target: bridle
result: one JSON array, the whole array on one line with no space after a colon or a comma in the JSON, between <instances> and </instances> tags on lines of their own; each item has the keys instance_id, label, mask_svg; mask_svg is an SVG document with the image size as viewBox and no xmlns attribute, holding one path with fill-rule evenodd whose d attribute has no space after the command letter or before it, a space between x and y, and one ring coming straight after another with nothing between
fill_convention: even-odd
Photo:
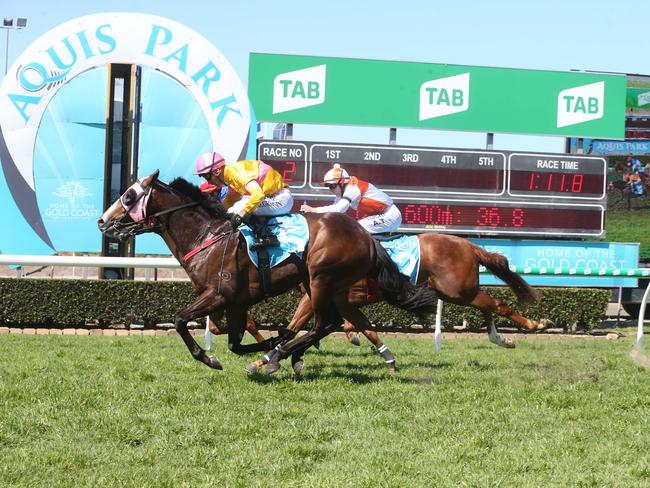
<instances>
[{"instance_id":1,"label":"bridle","mask_svg":"<svg viewBox=\"0 0 650 488\"><path fill-rule=\"evenodd\" d=\"M113 221L110 227L121 237L134 236L138 234L144 226L152 220L169 213L175 212L181 209L200 205L195 201L186 203L162 210L151 215L147 215L146 210L153 185L159 182L157 180L152 184L144 188L139 178L126 192L120 196L119 201L125 211L124 216L118 220ZM132 221L123 223L122 219L128 214Z\"/></svg>"}]
</instances>

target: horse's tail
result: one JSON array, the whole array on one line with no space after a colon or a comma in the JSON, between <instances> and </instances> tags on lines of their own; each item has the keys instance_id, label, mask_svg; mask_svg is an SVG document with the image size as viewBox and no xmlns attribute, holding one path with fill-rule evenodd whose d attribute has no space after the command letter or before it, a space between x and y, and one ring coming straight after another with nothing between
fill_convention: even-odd
<instances>
[{"instance_id":1,"label":"horse's tail","mask_svg":"<svg viewBox=\"0 0 650 488\"><path fill-rule=\"evenodd\" d=\"M437 297L434 291L427 287L416 287L410 283L408 277L401 273L396 265L385 250L378 241L372 239L375 251L375 256L373 268L370 273L375 276L378 282L379 287L385 300L392 305L417 314L421 318L427 318L428 315L436 311Z\"/></svg>"},{"instance_id":2,"label":"horse's tail","mask_svg":"<svg viewBox=\"0 0 650 488\"><path fill-rule=\"evenodd\" d=\"M499 253L489 252L477 245L473 245L474 252L480 263L490 270L495 276L507 284L517 297L523 303L531 303L539 300L539 293L534 289L518 274L510 270L508 259Z\"/></svg>"}]
</instances>

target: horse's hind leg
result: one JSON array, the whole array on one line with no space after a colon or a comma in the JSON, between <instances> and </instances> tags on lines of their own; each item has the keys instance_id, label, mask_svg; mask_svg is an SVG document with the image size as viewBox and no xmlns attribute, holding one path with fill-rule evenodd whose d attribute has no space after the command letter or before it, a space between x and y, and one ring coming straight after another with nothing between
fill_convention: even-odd
<instances>
[{"instance_id":1,"label":"horse's hind leg","mask_svg":"<svg viewBox=\"0 0 650 488\"><path fill-rule=\"evenodd\" d=\"M222 335L228 333L227 327L221 324L220 322L224 314L224 310L220 310L209 315L208 320L208 327L211 333L215 335ZM259 343L265 341L264 336L258 331L257 324L250 314L247 314L246 323L246 331Z\"/></svg>"},{"instance_id":2,"label":"horse's hind leg","mask_svg":"<svg viewBox=\"0 0 650 488\"><path fill-rule=\"evenodd\" d=\"M360 346L360 344L358 332L353 325L349 321L345 320L343 328L347 339L349 342L356 346ZM372 339L368 338L373 342Z\"/></svg>"},{"instance_id":3,"label":"horse's hind leg","mask_svg":"<svg viewBox=\"0 0 650 488\"><path fill-rule=\"evenodd\" d=\"M311 302L314 315L314 323L310 330L305 334L289 341L283 344L278 345L263 358L263 362L267 364L266 369L267 374L271 374L280 369L280 361L297 353L298 357L307 349L339 327L343 320L331 298L329 278L320 277L311 279Z\"/></svg>"},{"instance_id":4,"label":"horse's hind leg","mask_svg":"<svg viewBox=\"0 0 650 488\"><path fill-rule=\"evenodd\" d=\"M356 329L361 331L367 339L371 341L375 347L378 353L385 361L390 372L396 372L396 367L395 358L390 350L381 340L376 332L370 329L371 325L366 316L355 306L350 304L346 301L336 303L344 318L351 323L353 330Z\"/></svg>"},{"instance_id":5,"label":"horse's hind leg","mask_svg":"<svg viewBox=\"0 0 650 488\"><path fill-rule=\"evenodd\" d=\"M256 321L252 317L249 312L247 313L246 324L246 330L259 344L265 341L264 337L258 330Z\"/></svg>"},{"instance_id":6,"label":"horse's hind leg","mask_svg":"<svg viewBox=\"0 0 650 488\"><path fill-rule=\"evenodd\" d=\"M494 323L494 318L491 312L482 311L485 325L487 326L489 339L492 342L502 347L507 348L514 348L515 346L512 340L508 338L504 338L499 332Z\"/></svg>"},{"instance_id":7,"label":"horse's hind leg","mask_svg":"<svg viewBox=\"0 0 650 488\"><path fill-rule=\"evenodd\" d=\"M498 334L494 325L492 314L496 313L516 323L521 328L528 332L533 332L545 328L545 322L537 322L524 317L511 309L506 303L499 299L495 299L480 290L469 304L470 305L481 310L484 316L485 324L488 328L489 333ZM512 346L503 346L507 348Z\"/></svg>"}]
</instances>

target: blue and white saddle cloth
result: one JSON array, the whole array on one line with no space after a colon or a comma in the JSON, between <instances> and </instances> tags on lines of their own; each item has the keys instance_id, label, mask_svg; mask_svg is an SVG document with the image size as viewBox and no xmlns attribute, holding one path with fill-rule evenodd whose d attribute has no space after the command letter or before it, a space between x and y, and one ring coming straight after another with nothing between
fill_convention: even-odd
<instances>
[{"instance_id":1,"label":"blue and white saddle cloth","mask_svg":"<svg viewBox=\"0 0 650 488\"><path fill-rule=\"evenodd\" d=\"M270 218L268 221L268 226L272 233L277 236L280 243L280 247L267 247L271 267L275 266L288 258L291 254L295 254L301 257L306 247L308 240L308 227L305 218L299 214L291 214ZM252 230L247 225L241 224L240 231L246 240L249 257L254 264L258 267L258 260L257 253L251 248L254 241Z\"/></svg>"},{"instance_id":2,"label":"blue and white saddle cloth","mask_svg":"<svg viewBox=\"0 0 650 488\"><path fill-rule=\"evenodd\" d=\"M393 261L396 263L401 273L409 277L411 283L416 285L419 271L420 257L420 250L419 239L415 236L404 235L388 240L378 239L380 243L388 253Z\"/></svg>"}]
</instances>

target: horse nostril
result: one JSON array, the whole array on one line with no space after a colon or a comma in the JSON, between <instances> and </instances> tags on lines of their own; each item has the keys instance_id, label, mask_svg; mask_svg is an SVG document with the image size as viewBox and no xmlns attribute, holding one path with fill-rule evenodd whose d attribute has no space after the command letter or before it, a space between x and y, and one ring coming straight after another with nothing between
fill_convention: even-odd
<instances>
[{"instance_id":1,"label":"horse nostril","mask_svg":"<svg viewBox=\"0 0 650 488\"><path fill-rule=\"evenodd\" d=\"M105 222L104 221L102 218L99 218L97 222L98 227L103 227Z\"/></svg>"}]
</instances>

